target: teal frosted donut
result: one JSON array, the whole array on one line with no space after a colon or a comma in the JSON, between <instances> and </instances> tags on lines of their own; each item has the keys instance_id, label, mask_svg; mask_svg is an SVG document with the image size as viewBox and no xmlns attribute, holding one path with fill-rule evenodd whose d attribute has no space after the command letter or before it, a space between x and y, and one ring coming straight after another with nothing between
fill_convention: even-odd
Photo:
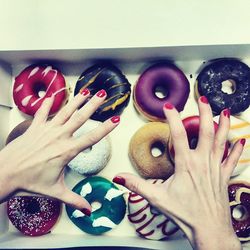
<instances>
[{"instance_id":1,"label":"teal frosted donut","mask_svg":"<svg viewBox=\"0 0 250 250\"><path fill-rule=\"evenodd\" d=\"M87 200L91 204L95 202L99 203L101 206L97 210L92 209L92 213L90 217L86 216L79 210L73 208L69 206L66 206L66 210L69 217L72 222L83 231L90 234L98 235L106 232L112 229L120 223L124 217L126 212L126 203L123 194L124 192L118 189L113 183L106 179L98 176L93 177L89 177L81 181L72 189L75 193L79 194Z\"/></svg>"}]
</instances>

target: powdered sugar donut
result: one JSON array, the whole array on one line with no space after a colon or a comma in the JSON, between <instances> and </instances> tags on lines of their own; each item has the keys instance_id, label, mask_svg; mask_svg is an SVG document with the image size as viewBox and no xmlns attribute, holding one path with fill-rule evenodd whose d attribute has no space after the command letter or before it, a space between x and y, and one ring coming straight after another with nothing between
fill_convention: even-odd
<instances>
[{"instance_id":1,"label":"powdered sugar donut","mask_svg":"<svg viewBox=\"0 0 250 250\"><path fill-rule=\"evenodd\" d=\"M13 95L14 101L20 111L33 116L40 107L45 98L49 97L53 95L55 96L54 102L50 111L50 114L56 113L60 108L66 101L68 93L64 77L59 71L51 66L47 65L31 65L23 70L15 79L13 90ZM41 92L45 92L45 94L41 95Z\"/></svg>"},{"instance_id":2,"label":"powdered sugar donut","mask_svg":"<svg viewBox=\"0 0 250 250\"><path fill-rule=\"evenodd\" d=\"M21 232L26 235L31 236L40 236L48 233L53 226L54 226L58 219L60 214L61 208L61 203L58 201L50 199L45 197L27 196L19 197L21 196L17 196L10 199L7 203L7 210L8 216L13 225Z\"/></svg>"},{"instance_id":3,"label":"powdered sugar donut","mask_svg":"<svg viewBox=\"0 0 250 250\"><path fill-rule=\"evenodd\" d=\"M81 152L72 160L68 163L68 166L72 169L81 174L87 175L94 174L95 174L101 171L107 164L111 156L111 144L109 138L110 137L106 137L91 147ZM84 124L75 132L73 136L75 137L79 137L89 132L97 127L102 123L100 122L95 121L91 120L89 120Z\"/></svg>"},{"instance_id":4,"label":"powdered sugar donut","mask_svg":"<svg viewBox=\"0 0 250 250\"><path fill-rule=\"evenodd\" d=\"M159 212L159 211L149 204L147 200L141 196L135 193L130 193L128 200L128 212L129 210L128 218L130 222L134 225L138 234L142 237L153 240L161 240L166 239L170 236L174 235L179 231L179 227L171 221L163 214ZM155 183L164 181L159 179L157 180L149 180Z\"/></svg>"}]
</instances>

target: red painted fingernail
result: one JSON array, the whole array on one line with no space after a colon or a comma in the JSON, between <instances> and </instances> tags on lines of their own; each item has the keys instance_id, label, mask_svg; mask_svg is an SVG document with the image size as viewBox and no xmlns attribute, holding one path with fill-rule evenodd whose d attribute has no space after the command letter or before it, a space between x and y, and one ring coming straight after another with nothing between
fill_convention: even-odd
<instances>
[{"instance_id":1,"label":"red painted fingernail","mask_svg":"<svg viewBox=\"0 0 250 250\"><path fill-rule=\"evenodd\" d=\"M120 116L113 116L111 119L112 123L118 123L120 120Z\"/></svg>"},{"instance_id":2,"label":"red painted fingernail","mask_svg":"<svg viewBox=\"0 0 250 250\"><path fill-rule=\"evenodd\" d=\"M86 87L85 89L81 89L80 92L81 95L85 96L89 94L90 92Z\"/></svg>"},{"instance_id":3,"label":"red painted fingernail","mask_svg":"<svg viewBox=\"0 0 250 250\"><path fill-rule=\"evenodd\" d=\"M201 96L200 99L200 101L206 104L208 104L208 101L206 97L205 96Z\"/></svg>"},{"instance_id":4,"label":"red painted fingernail","mask_svg":"<svg viewBox=\"0 0 250 250\"><path fill-rule=\"evenodd\" d=\"M170 110L174 108L174 106L170 103L168 102L164 104L164 106L165 108Z\"/></svg>"},{"instance_id":5,"label":"red painted fingernail","mask_svg":"<svg viewBox=\"0 0 250 250\"><path fill-rule=\"evenodd\" d=\"M230 118L230 110L228 109L224 109L223 111L223 115L226 117Z\"/></svg>"},{"instance_id":6,"label":"red painted fingernail","mask_svg":"<svg viewBox=\"0 0 250 250\"><path fill-rule=\"evenodd\" d=\"M91 211L89 209L85 208L84 208L80 211L83 213L87 216L90 217L91 213Z\"/></svg>"},{"instance_id":7,"label":"red painted fingernail","mask_svg":"<svg viewBox=\"0 0 250 250\"><path fill-rule=\"evenodd\" d=\"M125 184L125 179L123 177L117 176L113 178L113 182L120 185L124 186Z\"/></svg>"},{"instance_id":8,"label":"red painted fingernail","mask_svg":"<svg viewBox=\"0 0 250 250\"><path fill-rule=\"evenodd\" d=\"M241 142L242 146L244 146L246 142L246 139L244 138L242 139L240 139L240 144Z\"/></svg>"},{"instance_id":9,"label":"red painted fingernail","mask_svg":"<svg viewBox=\"0 0 250 250\"><path fill-rule=\"evenodd\" d=\"M96 95L96 96L101 98L107 95L106 91L102 89L103 90L98 91Z\"/></svg>"}]
</instances>

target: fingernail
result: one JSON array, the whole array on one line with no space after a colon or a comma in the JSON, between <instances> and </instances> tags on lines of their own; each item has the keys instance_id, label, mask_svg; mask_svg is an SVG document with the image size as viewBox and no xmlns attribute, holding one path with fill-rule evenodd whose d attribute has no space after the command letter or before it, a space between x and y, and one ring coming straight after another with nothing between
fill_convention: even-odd
<instances>
[{"instance_id":1,"label":"fingernail","mask_svg":"<svg viewBox=\"0 0 250 250\"><path fill-rule=\"evenodd\" d=\"M90 217L91 213L91 211L89 209L85 208L84 208L80 211L83 213L87 216Z\"/></svg>"},{"instance_id":2,"label":"fingernail","mask_svg":"<svg viewBox=\"0 0 250 250\"><path fill-rule=\"evenodd\" d=\"M174 108L174 106L170 103L168 102L164 104L164 106L165 108L170 110Z\"/></svg>"},{"instance_id":3,"label":"fingernail","mask_svg":"<svg viewBox=\"0 0 250 250\"><path fill-rule=\"evenodd\" d=\"M245 144L246 140L247 139L244 138L240 139L240 143L242 144L243 147Z\"/></svg>"},{"instance_id":4,"label":"fingernail","mask_svg":"<svg viewBox=\"0 0 250 250\"><path fill-rule=\"evenodd\" d=\"M81 95L85 96L89 94L90 92L86 87L85 89L81 89L80 92Z\"/></svg>"},{"instance_id":5,"label":"fingernail","mask_svg":"<svg viewBox=\"0 0 250 250\"><path fill-rule=\"evenodd\" d=\"M123 177L117 176L113 178L113 182L120 185L124 186L125 184L125 179Z\"/></svg>"},{"instance_id":6,"label":"fingernail","mask_svg":"<svg viewBox=\"0 0 250 250\"><path fill-rule=\"evenodd\" d=\"M208 101L206 97L205 96L201 96L200 99L200 101L206 104L208 104Z\"/></svg>"},{"instance_id":7,"label":"fingernail","mask_svg":"<svg viewBox=\"0 0 250 250\"><path fill-rule=\"evenodd\" d=\"M112 123L116 123L115 124L119 122L120 121L120 117L118 116L113 116L111 119Z\"/></svg>"},{"instance_id":8,"label":"fingernail","mask_svg":"<svg viewBox=\"0 0 250 250\"><path fill-rule=\"evenodd\" d=\"M96 95L96 96L101 98L107 95L106 91L102 89L103 90L98 91Z\"/></svg>"},{"instance_id":9,"label":"fingernail","mask_svg":"<svg viewBox=\"0 0 250 250\"><path fill-rule=\"evenodd\" d=\"M230 118L230 110L229 109L225 109L224 111L223 109L223 115L226 117Z\"/></svg>"}]
</instances>

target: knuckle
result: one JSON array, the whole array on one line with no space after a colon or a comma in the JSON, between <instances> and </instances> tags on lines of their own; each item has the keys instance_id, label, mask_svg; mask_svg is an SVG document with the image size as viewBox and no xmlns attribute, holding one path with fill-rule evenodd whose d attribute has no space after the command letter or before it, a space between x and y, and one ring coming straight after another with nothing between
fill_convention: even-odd
<instances>
[{"instance_id":1,"label":"knuckle","mask_svg":"<svg viewBox=\"0 0 250 250\"><path fill-rule=\"evenodd\" d=\"M172 137L175 139L180 139L185 138L186 134L187 133L183 130L177 130L172 132Z\"/></svg>"},{"instance_id":2,"label":"knuckle","mask_svg":"<svg viewBox=\"0 0 250 250\"><path fill-rule=\"evenodd\" d=\"M225 142L218 139L215 139L214 144L216 149L224 150L225 148Z\"/></svg>"},{"instance_id":3,"label":"knuckle","mask_svg":"<svg viewBox=\"0 0 250 250\"><path fill-rule=\"evenodd\" d=\"M201 130L201 134L204 138L205 137L209 139L214 139L214 130L212 130L206 129L208 130L203 129Z\"/></svg>"}]
</instances>

